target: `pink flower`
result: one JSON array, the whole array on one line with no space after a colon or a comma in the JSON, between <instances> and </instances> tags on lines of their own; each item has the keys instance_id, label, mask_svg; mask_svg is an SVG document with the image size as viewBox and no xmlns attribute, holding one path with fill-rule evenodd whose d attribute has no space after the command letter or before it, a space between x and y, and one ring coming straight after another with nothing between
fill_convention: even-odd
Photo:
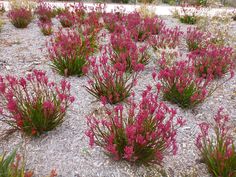
<instances>
[{"instance_id":1,"label":"pink flower","mask_svg":"<svg viewBox=\"0 0 236 177\"><path fill-rule=\"evenodd\" d=\"M17 104L15 100L12 99L8 100L7 107L7 108L10 112L14 112L17 111Z\"/></svg>"},{"instance_id":2,"label":"pink flower","mask_svg":"<svg viewBox=\"0 0 236 177\"><path fill-rule=\"evenodd\" d=\"M43 106L44 109L48 110L53 111L55 107L53 102L52 102L48 100L46 101L44 101Z\"/></svg>"},{"instance_id":3,"label":"pink flower","mask_svg":"<svg viewBox=\"0 0 236 177\"><path fill-rule=\"evenodd\" d=\"M133 147L134 146L126 146L124 149L124 158L128 160L130 160L134 152Z\"/></svg>"}]
</instances>

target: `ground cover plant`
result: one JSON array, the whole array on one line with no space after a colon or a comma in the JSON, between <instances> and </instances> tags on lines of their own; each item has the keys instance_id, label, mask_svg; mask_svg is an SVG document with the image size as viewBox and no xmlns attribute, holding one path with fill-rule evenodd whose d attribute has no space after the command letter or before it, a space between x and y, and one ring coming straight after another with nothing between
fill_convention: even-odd
<instances>
[{"instance_id":1,"label":"ground cover plant","mask_svg":"<svg viewBox=\"0 0 236 177\"><path fill-rule=\"evenodd\" d=\"M32 74L28 74L26 77L18 78L14 76L9 75L5 77L0 76L0 95L1 99L0 104L0 112L3 118L0 120L3 122L14 128L23 132L29 136L38 136L45 132L52 130L61 124L64 120L66 111L71 103L74 101L74 97L70 93L70 84L64 80L61 81L60 85L49 81L47 76L45 72L38 70L34 70Z\"/></svg>"},{"instance_id":2,"label":"ground cover plant","mask_svg":"<svg viewBox=\"0 0 236 177\"><path fill-rule=\"evenodd\" d=\"M131 99L127 110L123 105L118 105L113 109L106 111L106 118L100 119L94 116L87 116L87 123L89 128L86 134L90 139L90 145L92 146L95 144L101 146L105 151L109 155L116 160L126 160L132 163L143 164L149 164L153 163L157 164L161 164L165 155L170 154L175 154L177 151L176 138L177 128L183 125L184 121L179 117L175 123L174 118L176 114L175 110L168 108L165 104L157 102L158 94L151 93L151 87L148 87L142 94L142 100L139 102L135 102Z\"/></svg>"},{"instance_id":3,"label":"ground cover plant","mask_svg":"<svg viewBox=\"0 0 236 177\"><path fill-rule=\"evenodd\" d=\"M18 9L13 9L8 12L8 17L9 17L12 24L17 28L26 28L32 20L33 17L32 14L31 10L29 10L25 8L22 7Z\"/></svg>"},{"instance_id":4,"label":"ground cover plant","mask_svg":"<svg viewBox=\"0 0 236 177\"><path fill-rule=\"evenodd\" d=\"M209 123L205 122L201 123L200 126L201 131L196 140L196 147L197 145L199 151L202 158L202 162L206 164L209 171L214 177L218 176L227 177L232 177L236 175L236 152L234 142L232 135L233 128L229 123L230 120L229 115L223 113L223 109L221 108L220 108L217 113L214 117L214 125L210 125ZM209 131L213 130L215 137L210 136Z\"/></svg>"}]
</instances>

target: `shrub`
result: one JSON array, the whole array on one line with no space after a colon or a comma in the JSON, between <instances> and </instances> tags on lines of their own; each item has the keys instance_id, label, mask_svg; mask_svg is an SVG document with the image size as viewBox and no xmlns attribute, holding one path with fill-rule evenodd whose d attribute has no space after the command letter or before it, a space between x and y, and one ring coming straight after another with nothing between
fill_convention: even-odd
<instances>
[{"instance_id":1,"label":"shrub","mask_svg":"<svg viewBox=\"0 0 236 177\"><path fill-rule=\"evenodd\" d=\"M125 67L125 71L128 72L132 72L144 68L145 65L149 63L150 59L150 57L147 51L147 46L143 45L139 47L137 45L131 38L130 34L126 32L121 33L123 34L117 33L115 33L111 34L111 45L109 49L108 50L110 54L111 58L110 57L111 62L116 66L114 67L122 65Z\"/></svg>"},{"instance_id":2,"label":"shrub","mask_svg":"<svg viewBox=\"0 0 236 177\"><path fill-rule=\"evenodd\" d=\"M39 22L38 25L39 26L41 31L43 34L43 35L47 36L52 34L53 33L52 24L53 26L52 22Z\"/></svg>"},{"instance_id":3,"label":"shrub","mask_svg":"<svg viewBox=\"0 0 236 177\"><path fill-rule=\"evenodd\" d=\"M176 139L177 131L177 127L184 124L184 122L181 118L177 118L177 123L174 122L174 118L176 114L175 110L169 108L163 103L158 103L158 94L152 94L149 86L142 94L142 100L139 102L134 102L134 98L130 100L127 109L121 105L117 105L114 109L108 109L107 107L105 118L101 119L94 116L87 116L87 123L89 128L86 134L90 139L90 145L92 146L95 144L102 147L108 155L110 155L113 159L118 160L124 159L132 163L141 164L161 164L164 156L168 154L175 154L177 151Z\"/></svg>"},{"instance_id":4,"label":"shrub","mask_svg":"<svg viewBox=\"0 0 236 177\"><path fill-rule=\"evenodd\" d=\"M188 48L189 51L193 51L198 49L198 50L203 48L206 47L207 43L209 43L209 40L210 36L205 33L201 31L196 28L191 28L190 26L187 30L186 41Z\"/></svg>"},{"instance_id":5,"label":"shrub","mask_svg":"<svg viewBox=\"0 0 236 177\"><path fill-rule=\"evenodd\" d=\"M108 63L108 59L109 59L107 56L103 55L103 56L99 58L99 62L97 65L93 57L91 64L91 73L87 75L89 78L89 85L91 86L86 86L87 91L92 95L103 102L106 102L111 104L115 104L123 101L130 96L131 92L131 90L136 83L137 73L127 74L125 72L125 68L121 66L120 66L119 70L117 69L113 66Z\"/></svg>"},{"instance_id":6,"label":"shrub","mask_svg":"<svg viewBox=\"0 0 236 177\"><path fill-rule=\"evenodd\" d=\"M208 45L207 47L198 51L192 52L190 55L190 59L192 59L194 63L196 70L197 74L202 77L207 77L211 76L215 78L218 78L224 76L227 72L231 71L232 73L234 66L235 59L233 56L233 49L230 47L220 47L212 45Z\"/></svg>"},{"instance_id":7,"label":"shrub","mask_svg":"<svg viewBox=\"0 0 236 177\"><path fill-rule=\"evenodd\" d=\"M18 9L13 9L8 12L8 17L9 17L12 24L17 28L26 28L30 22L31 22L33 17L31 11L24 8L20 8Z\"/></svg>"},{"instance_id":8,"label":"shrub","mask_svg":"<svg viewBox=\"0 0 236 177\"><path fill-rule=\"evenodd\" d=\"M198 78L195 74L195 69L192 63L188 61L183 61L177 62L171 66L167 67L165 61L162 61L162 65L161 70L158 74L158 78L159 78L161 83L164 96L164 99L176 104L183 108L189 108L194 106L198 104L203 101L210 94L206 87L208 86L211 79L209 78L206 79L202 78ZM156 75L154 72L154 78L155 80Z\"/></svg>"},{"instance_id":9,"label":"shrub","mask_svg":"<svg viewBox=\"0 0 236 177\"><path fill-rule=\"evenodd\" d=\"M198 136L196 140L196 145L200 152L201 157L203 162L207 165L208 171L215 177L221 176L224 177L234 177L236 174L236 152L235 147L231 133L232 133L232 128L229 124L229 116L222 113L223 109L221 108L220 108L214 118L215 123L214 127L211 127L208 123L204 122L200 124L201 133ZM209 128L212 128L214 132L215 136L215 138L209 135Z\"/></svg>"},{"instance_id":10,"label":"shrub","mask_svg":"<svg viewBox=\"0 0 236 177\"><path fill-rule=\"evenodd\" d=\"M74 30L68 30L66 31L60 31L56 33L55 34L50 41L49 45L48 43L48 48L49 56L51 60L52 64L52 66L59 74L67 76L75 75L79 76L83 75L83 66L84 68L87 64L88 65L87 57L91 55L94 51L94 46L90 36L87 36Z\"/></svg>"},{"instance_id":11,"label":"shrub","mask_svg":"<svg viewBox=\"0 0 236 177\"><path fill-rule=\"evenodd\" d=\"M41 2L37 7L35 10L35 14L37 14L39 18L40 21L42 22L46 22L51 21L51 17L52 19L55 15L55 13L54 13L52 8L47 4L43 2Z\"/></svg>"},{"instance_id":12,"label":"shrub","mask_svg":"<svg viewBox=\"0 0 236 177\"><path fill-rule=\"evenodd\" d=\"M153 50L157 50L161 48L164 49L172 49L176 48L179 44L180 42L180 38L183 33L178 26L172 29L170 28L165 28L164 26L160 32L160 33L161 34L150 37L149 42L149 44L155 49Z\"/></svg>"},{"instance_id":13,"label":"shrub","mask_svg":"<svg viewBox=\"0 0 236 177\"><path fill-rule=\"evenodd\" d=\"M32 74L28 74L26 78L17 78L13 76L6 76L5 78L1 77L0 80L0 95L1 99L0 103L1 107L1 115L3 116L2 121L14 128L24 132L26 135L33 136L38 136L43 133L52 130L63 122L65 115L66 111L69 106L74 100L70 93L70 84L65 81L66 80L61 81L60 87L53 82L49 82L45 72L37 70L34 70Z\"/></svg>"}]
</instances>

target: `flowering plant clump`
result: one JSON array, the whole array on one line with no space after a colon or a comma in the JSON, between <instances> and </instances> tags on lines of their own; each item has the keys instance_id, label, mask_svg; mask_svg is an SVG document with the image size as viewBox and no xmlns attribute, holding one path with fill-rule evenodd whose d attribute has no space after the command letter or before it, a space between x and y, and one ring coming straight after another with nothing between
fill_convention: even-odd
<instances>
[{"instance_id":1,"label":"flowering plant clump","mask_svg":"<svg viewBox=\"0 0 236 177\"><path fill-rule=\"evenodd\" d=\"M192 28L190 26L187 30L186 41L188 48L189 51L193 51L198 49L199 50L207 46L207 43L209 43L209 38L210 36L205 33L201 31L196 28Z\"/></svg>"},{"instance_id":2,"label":"flowering plant clump","mask_svg":"<svg viewBox=\"0 0 236 177\"><path fill-rule=\"evenodd\" d=\"M196 140L196 145L200 152L201 158L202 156L202 161L206 164L209 171L214 177L222 176L223 177L232 177L236 176L236 151L233 139L231 134L232 132L232 127L229 126L229 116L222 113L223 109L221 108L220 108L214 118L215 123L214 127L210 127L210 125L209 124L205 122L200 124L201 133L198 136ZM216 138L211 138L213 137L209 135L209 128L212 128L215 134Z\"/></svg>"},{"instance_id":3,"label":"flowering plant clump","mask_svg":"<svg viewBox=\"0 0 236 177\"><path fill-rule=\"evenodd\" d=\"M25 169L25 165L23 161L22 163L21 156L17 154L16 155L16 150L15 150L10 153L11 154L6 155L5 153L0 156L0 176L3 177L31 177L33 176L33 172L31 171L26 171Z\"/></svg>"},{"instance_id":4,"label":"flowering plant clump","mask_svg":"<svg viewBox=\"0 0 236 177\"><path fill-rule=\"evenodd\" d=\"M198 51L190 53L190 57L193 61L196 69L197 74L202 77L209 77L210 75L214 77L214 78L221 77L227 73L228 71L233 72L234 65L235 59L233 56L233 49L230 47L223 47L212 45L208 45L207 47Z\"/></svg>"},{"instance_id":5,"label":"flowering plant clump","mask_svg":"<svg viewBox=\"0 0 236 177\"><path fill-rule=\"evenodd\" d=\"M109 58L107 56L103 55L103 56L99 58L99 62L97 65L94 58L91 59L91 73L88 74L89 80L89 85L91 86L86 86L87 91L92 95L103 102L106 102L111 104L115 104L123 101L130 96L131 92L131 90L136 83L136 79L138 74L136 73L129 74L125 73L125 67L117 69L113 66L108 63Z\"/></svg>"},{"instance_id":6,"label":"flowering plant clump","mask_svg":"<svg viewBox=\"0 0 236 177\"><path fill-rule=\"evenodd\" d=\"M40 3L35 10L35 14L38 15L39 20L42 22L46 22L51 21L51 17L52 19L55 15L55 13L54 13L52 8L47 4L43 2L40 2Z\"/></svg>"},{"instance_id":7,"label":"flowering plant clump","mask_svg":"<svg viewBox=\"0 0 236 177\"><path fill-rule=\"evenodd\" d=\"M176 62L173 66L169 66L169 67L166 65L164 59L162 62L162 69L158 74L158 78L161 82L162 88L164 95L164 99L179 105L181 107L185 108L189 108L194 106L203 101L210 93L208 93L207 87L209 84L211 80L211 78L203 79L205 78L200 78L195 75L195 69L192 63L188 61L184 61ZM157 74L153 72L153 76L155 80Z\"/></svg>"},{"instance_id":8,"label":"flowering plant clump","mask_svg":"<svg viewBox=\"0 0 236 177\"><path fill-rule=\"evenodd\" d=\"M181 10L182 11L178 12L177 18L178 17L181 23L190 24L196 24L198 19L197 14L199 9L194 7L189 7L188 5L184 4L181 6Z\"/></svg>"},{"instance_id":9,"label":"flowering plant clump","mask_svg":"<svg viewBox=\"0 0 236 177\"><path fill-rule=\"evenodd\" d=\"M59 125L64 121L65 113L70 104L74 101L74 97L71 96L70 91L70 84L63 80L59 87L53 82L49 82L45 72L38 70L34 70L32 74L28 74L26 78L17 78L13 76L0 77L0 95L1 99L0 104L0 114L4 117L0 120L15 128L22 131L26 134L30 136L37 136L45 132L52 130Z\"/></svg>"},{"instance_id":10,"label":"flowering plant clump","mask_svg":"<svg viewBox=\"0 0 236 177\"><path fill-rule=\"evenodd\" d=\"M131 13L126 16L126 26L127 30L131 32L132 38L136 41L143 41L147 39L150 35L155 34L153 35L159 34L160 31L164 25L163 21L159 20L160 19L156 16L151 18L150 17L142 18L140 14L137 12L133 12L135 13Z\"/></svg>"},{"instance_id":11,"label":"flowering plant clump","mask_svg":"<svg viewBox=\"0 0 236 177\"><path fill-rule=\"evenodd\" d=\"M133 98L130 100L127 109L121 105L117 105L114 109L111 110L107 108L106 113L106 118L101 119L94 116L87 116L87 123L89 128L86 134L90 139L90 145L92 146L95 144L104 148L106 153L116 160L126 160L132 163L143 164L161 164L165 155L170 154L176 154L177 150L176 140L177 130L178 127L183 125L185 121L178 117L176 124L174 120L176 113L176 111L167 107L163 102L158 103L158 94L151 93L151 87L148 87L142 94L142 100L136 103Z\"/></svg>"},{"instance_id":12,"label":"flowering plant clump","mask_svg":"<svg viewBox=\"0 0 236 177\"><path fill-rule=\"evenodd\" d=\"M87 57L91 55L94 51L94 47L90 41L91 41L90 37L78 32L74 30L69 30L65 31L60 31L56 33L55 33L54 37L52 37L49 44L48 45L49 56L51 60L52 64L52 66L59 74L67 76L73 75L77 75L80 76L84 74L83 72L83 68L88 65Z\"/></svg>"},{"instance_id":13,"label":"flowering plant clump","mask_svg":"<svg viewBox=\"0 0 236 177\"><path fill-rule=\"evenodd\" d=\"M7 155L4 152L1 156L0 154L0 173L1 177L33 177L33 171L32 171L27 170L26 172L25 165L24 157L21 157L21 155L17 154L16 150L13 151ZM52 170L49 177L56 177L57 175L55 170Z\"/></svg>"},{"instance_id":14,"label":"flowering plant clump","mask_svg":"<svg viewBox=\"0 0 236 177\"><path fill-rule=\"evenodd\" d=\"M137 45L132 39L130 33L126 32L122 32L121 34L119 33L115 33L111 34L111 45L109 49L108 49L111 56L111 63L118 67L121 65L124 66L126 71L129 72L136 71L139 69L138 68L142 70L146 64L148 64L150 60L150 57L147 51L147 46L143 45L139 47Z\"/></svg>"},{"instance_id":15,"label":"flowering plant clump","mask_svg":"<svg viewBox=\"0 0 236 177\"><path fill-rule=\"evenodd\" d=\"M7 16L9 17L12 24L17 28L26 28L30 22L31 22L33 17L32 14L31 10L29 10L25 8L20 8L18 9L13 9L9 11Z\"/></svg>"},{"instance_id":16,"label":"flowering plant clump","mask_svg":"<svg viewBox=\"0 0 236 177\"><path fill-rule=\"evenodd\" d=\"M179 45L180 41L180 37L181 37L183 33L178 26L172 29L170 28L163 27L159 35L155 35L150 37L149 42L149 43L154 49L155 50L162 48L163 49L170 48L168 49L173 49L177 47Z\"/></svg>"},{"instance_id":17,"label":"flowering plant clump","mask_svg":"<svg viewBox=\"0 0 236 177\"><path fill-rule=\"evenodd\" d=\"M39 21L38 25L40 28L42 33L46 36L51 35L53 33L52 24L53 26L52 22L41 22Z\"/></svg>"},{"instance_id":18,"label":"flowering plant clump","mask_svg":"<svg viewBox=\"0 0 236 177\"><path fill-rule=\"evenodd\" d=\"M122 23L122 19L124 19L124 16L119 13L104 13L103 15L104 27L110 32L114 32L118 30L119 30L120 27L121 29Z\"/></svg>"},{"instance_id":19,"label":"flowering plant clump","mask_svg":"<svg viewBox=\"0 0 236 177\"><path fill-rule=\"evenodd\" d=\"M65 8L64 12L63 10L59 15L58 13L58 18L62 26L63 28L64 26L64 28L73 26L76 20L76 18L74 14L74 12L70 12L68 8Z\"/></svg>"}]
</instances>

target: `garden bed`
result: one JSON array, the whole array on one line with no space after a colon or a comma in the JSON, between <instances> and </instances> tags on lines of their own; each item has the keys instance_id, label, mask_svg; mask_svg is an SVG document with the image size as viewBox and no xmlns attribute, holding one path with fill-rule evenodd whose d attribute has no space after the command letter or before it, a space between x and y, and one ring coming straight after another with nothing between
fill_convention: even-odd
<instances>
[{"instance_id":1,"label":"garden bed","mask_svg":"<svg viewBox=\"0 0 236 177\"><path fill-rule=\"evenodd\" d=\"M89 147L89 141L84 132L88 129L85 116L93 112L98 112L102 109L103 105L95 100L93 96L89 95L84 86L87 85L87 76L77 77L70 77L65 79L71 83L71 92L75 97L75 101L71 106L67 112L65 122L60 126L54 130L42 135L38 138L29 138L22 136L22 132L17 132L0 142L1 150L9 151L14 149L18 144L23 145L21 150L25 152L26 164L27 169L33 169L36 176L41 176L46 174L55 168L59 176L66 177L113 177L127 177L139 177L143 176L152 177L159 175L158 170L159 166L153 166L149 167L132 165L124 161L120 161L116 162L104 154L103 149L97 146L94 148ZM198 126L201 122L207 121L212 123L212 117L217 111L219 107L224 107L225 111L232 117L231 124L236 128L236 97L235 93L236 85L236 76L235 76L219 88L208 98L201 104L191 110L182 109L176 105L166 102L168 106L177 110L178 116L182 117L186 120L186 124L178 130L177 139L178 151L176 155L172 156L167 156L164 158L163 167L171 176L179 176L180 173L186 174L194 172L199 177L209 176L205 165L201 163L195 143L196 137L200 130ZM35 69L45 70L50 80L57 82L64 78L51 69L46 44L51 37L44 37L37 24L37 19L34 19L26 29L16 29L10 22L4 13L5 24L0 34L0 59L1 75L13 74L17 76L23 76ZM158 58L150 48L151 61L140 74L136 85L133 90L136 94L135 100L140 100L142 91L149 85L154 85L152 78L153 69L157 67L155 62ZM185 33L190 25L181 24L178 20L168 16L163 16L164 23L169 27L180 26L181 31ZM178 49L186 56L188 50L183 38ZM54 29L56 32L60 24L58 19L53 18ZM230 24L232 35L236 30L236 23L235 21ZM8 126L0 123L0 131L3 132ZM106 43L110 40L107 38L102 42ZM225 77L229 76L228 72Z\"/></svg>"}]
</instances>

